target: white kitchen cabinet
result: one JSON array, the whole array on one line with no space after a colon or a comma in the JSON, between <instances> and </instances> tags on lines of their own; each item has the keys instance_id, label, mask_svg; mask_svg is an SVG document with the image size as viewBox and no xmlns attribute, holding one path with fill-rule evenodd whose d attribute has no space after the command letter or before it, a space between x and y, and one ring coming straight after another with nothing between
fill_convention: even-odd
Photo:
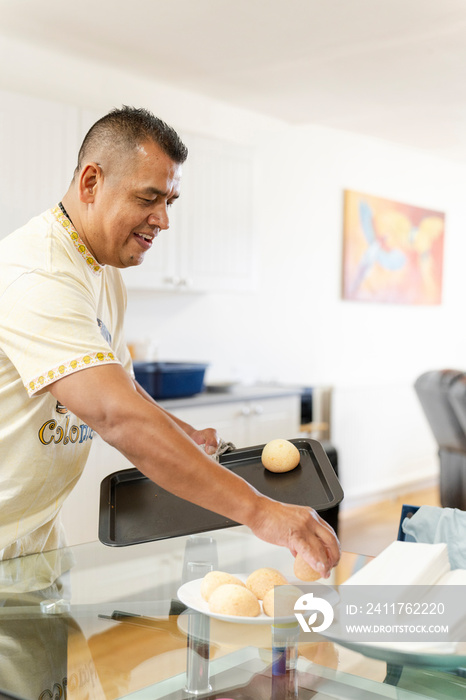
<instances>
[{"instance_id":1,"label":"white kitchen cabinet","mask_svg":"<svg viewBox=\"0 0 466 700\"><path fill-rule=\"evenodd\" d=\"M78 108L24 95L0 91L0 161L1 165L0 192L0 209L2 213L0 224L0 239L26 223L32 217L57 204L65 193L73 176L80 139Z\"/></svg>"},{"instance_id":2,"label":"white kitchen cabinet","mask_svg":"<svg viewBox=\"0 0 466 700\"><path fill-rule=\"evenodd\" d=\"M253 193L254 161L251 149L240 145L197 135L182 136L189 149L189 157L183 168L180 199L170 208L170 230L161 232L141 266L123 271L126 284L129 289L147 289L206 292L211 291L232 291L249 290L254 287L255 256L253 212Z\"/></svg>"},{"instance_id":3,"label":"white kitchen cabinet","mask_svg":"<svg viewBox=\"0 0 466 700\"><path fill-rule=\"evenodd\" d=\"M210 427L216 428L219 436L225 440L233 442L237 448L263 444L275 438L291 439L299 436L301 403L299 395L285 396L255 399L233 402L169 409L175 416L199 429Z\"/></svg>"},{"instance_id":4,"label":"white kitchen cabinet","mask_svg":"<svg viewBox=\"0 0 466 700\"><path fill-rule=\"evenodd\" d=\"M123 271L128 289L209 292L251 290L255 285L255 252L253 212L254 156L250 147L202 136L182 134L189 149L189 157L183 168L181 197L170 210L170 230L161 232L142 265ZM0 225L0 239L60 200L66 191L73 175L79 147L87 130L101 115L96 112L24 95L0 91L0 161L2 168L0 195L1 220Z\"/></svg>"}]
</instances>

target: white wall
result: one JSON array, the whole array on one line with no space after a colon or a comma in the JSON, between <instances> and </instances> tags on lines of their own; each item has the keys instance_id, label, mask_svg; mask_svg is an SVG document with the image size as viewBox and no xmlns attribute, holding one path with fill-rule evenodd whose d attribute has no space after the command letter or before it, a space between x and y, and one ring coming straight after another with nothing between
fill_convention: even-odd
<instances>
[{"instance_id":1,"label":"white wall","mask_svg":"<svg viewBox=\"0 0 466 700\"><path fill-rule=\"evenodd\" d=\"M313 126L293 128L264 117L103 66L2 40L0 58L9 68L0 78L0 87L78 105L98 114L123 103L147 106L182 131L205 133L253 145L258 159L255 223L259 239L259 290L253 293L208 295L132 293L129 300L127 335L133 340L150 326L164 358L210 360L212 377L235 376L243 379L333 385L333 441L339 451L342 480L348 505L375 494L393 491L412 481L431 477L437 472L436 449L411 387L417 375L430 367L466 366L466 342L462 322L466 218L462 194L466 179L466 167L380 141ZM348 188L445 212L447 225L444 270L444 298L441 307L415 307L344 302L340 297L343 190Z\"/></svg>"},{"instance_id":2,"label":"white wall","mask_svg":"<svg viewBox=\"0 0 466 700\"><path fill-rule=\"evenodd\" d=\"M424 370L445 366L464 367L466 363L466 338L461 320L465 288L463 265L466 253L464 195L466 168L383 142L317 127L293 129L273 140L266 138L262 151L261 206L262 264L261 311L265 324L277 317L296 331L297 343L290 343L290 334L275 334L270 352L266 353L262 365L287 368L281 374L282 380L334 384L333 440L340 452L342 481L350 504L375 491L387 491L437 471L436 449L412 389L415 378ZM340 299L343 189L352 189L445 212L447 225L444 270L444 299L440 307L417 307L347 302ZM271 206L271 194L281 205Z\"/></svg>"}]
</instances>

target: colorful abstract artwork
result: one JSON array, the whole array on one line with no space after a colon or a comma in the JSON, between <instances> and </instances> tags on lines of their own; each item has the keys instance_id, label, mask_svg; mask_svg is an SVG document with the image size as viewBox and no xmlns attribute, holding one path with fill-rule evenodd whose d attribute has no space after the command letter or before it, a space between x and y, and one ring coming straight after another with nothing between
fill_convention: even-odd
<instances>
[{"instance_id":1,"label":"colorful abstract artwork","mask_svg":"<svg viewBox=\"0 0 466 700\"><path fill-rule=\"evenodd\" d=\"M445 216L441 213L353 191L345 191L344 196L343 294L343 298L347 300L422 305L436 305L441 304Z\"/></svg>"}]
</instances>

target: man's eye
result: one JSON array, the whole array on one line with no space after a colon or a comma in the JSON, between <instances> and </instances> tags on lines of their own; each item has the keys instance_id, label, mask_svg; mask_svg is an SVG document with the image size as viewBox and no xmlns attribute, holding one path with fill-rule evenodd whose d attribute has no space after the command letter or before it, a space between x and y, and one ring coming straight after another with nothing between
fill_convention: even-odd
<instances>
[{"instance_id":1,"label":"man's eye","mask_svg":"<svg viewBox=\"0 0 466 700\"><path fill-rule=\"evenodd\" d=\"M150 204L154 202L156 200L144 198L143 197L139 197L139 199L142 203L146 204Z\"/></svg>"}]
</instances>

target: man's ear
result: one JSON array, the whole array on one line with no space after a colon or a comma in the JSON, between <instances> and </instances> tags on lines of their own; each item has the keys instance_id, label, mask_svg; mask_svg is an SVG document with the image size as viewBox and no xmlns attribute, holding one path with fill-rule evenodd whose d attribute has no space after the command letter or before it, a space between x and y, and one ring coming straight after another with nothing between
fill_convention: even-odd
<instances>
[{"instance_id":1,"label":"man's ear","mask_svg":"<svg viewBox=\"0 0 466 700\"><path fill-rule=\"evenodd\" d=\"M79 195L82 202L89 204L94 202L97 184L101 177L102 172L100 166L95 163L90 163L85 166L81 172L79 180Z\"/></svg>"}]
</instances>

